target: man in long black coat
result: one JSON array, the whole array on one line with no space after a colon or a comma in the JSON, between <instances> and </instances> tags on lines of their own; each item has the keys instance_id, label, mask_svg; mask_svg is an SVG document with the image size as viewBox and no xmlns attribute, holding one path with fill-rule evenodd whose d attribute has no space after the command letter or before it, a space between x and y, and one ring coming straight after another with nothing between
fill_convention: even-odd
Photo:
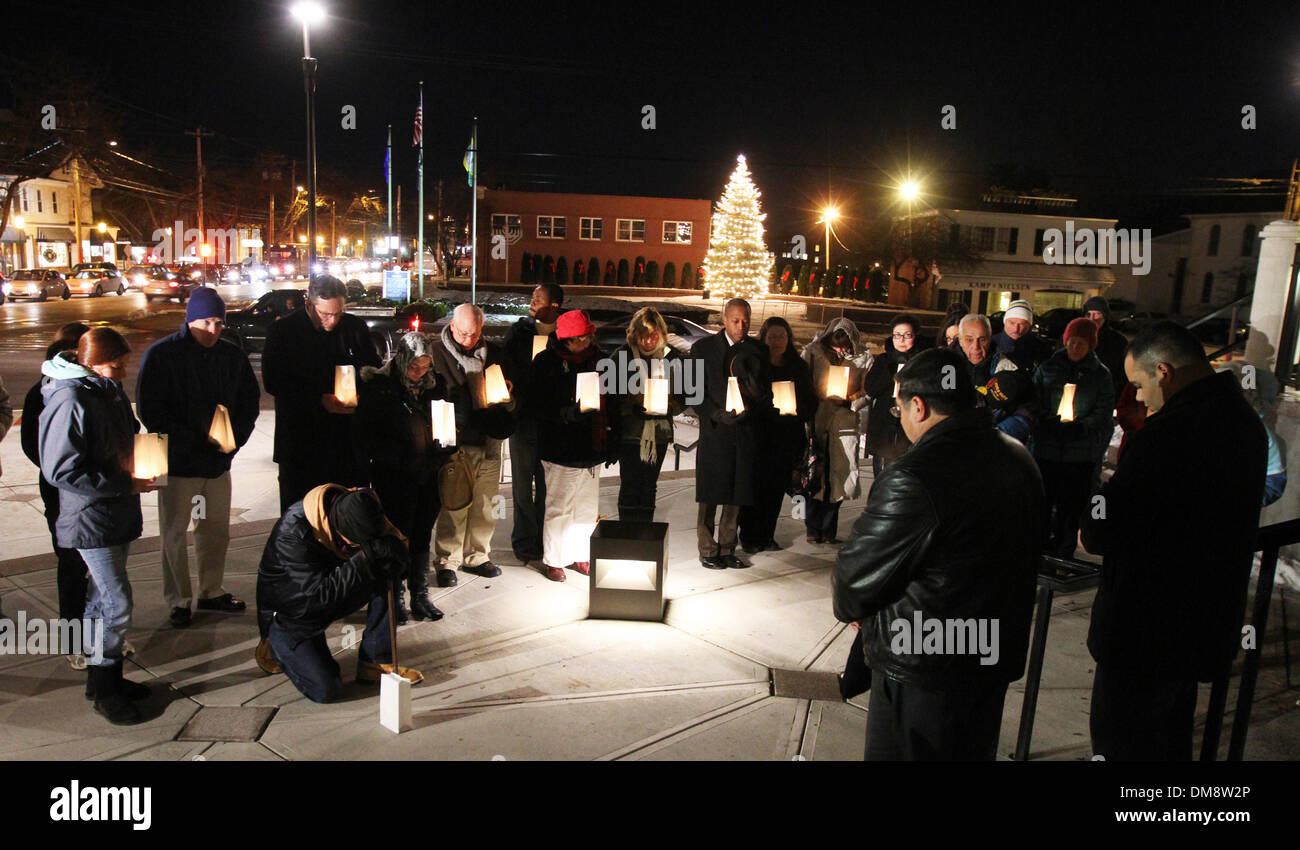
<instances>
[{"instance_id":1,"label":"man in long black coat","mask_svg":"<svg viewBox=\"0 0 1300 850\"><path fill-rule=\"evenodd\" d=\"M1214 374L1199 343L1189 331L1169 321L1145 328L1128 347L1125 371L1151 412L1142 429L1132 432L1114 476L1103 488L1084 520L1083 541L1088 551L1104 556L1100 586L1095 597L1087 644L1097 664L1091 703L1091 729L1093 752L1110 760L1191 760L1198 681L1209 682L1227 674L1238 649L1266 471L1268 437L1231 373Z\"/></svg>"},{"instance_id":2,"label":"man in long black coat","mask_svg":"<svg viewBox=\"0 0 1300 850\"><path fill-rule=\"evenodd\" d=\"M734 555L738 537L738 517L741 506L753 504L755 452L754 418L749 408L738 414L727 411L726 402L732 361L743 354L761 363L763 347L747 335L750 319L750 306L742 299L731 299L723 311L724 330L693 345L690 356L704 365L704 398L697 408L700 429L696 465L697 534L701 564L708 569L743 568L750 565ZM722 509L715 540L715 516L720 505Z\"/></svg>"},{"instance_id":3,"label":"man in long black coat","mask_svg":"<svg viewBox=\"0 0 1300 850\"><path fill-rule=\"evenodd\" d=\"M266 391L275 397L276 422L273 459L279 464L280 503L282 512L316 486L329 482L355 487L367 483L365 466L353 448L352 419L356 406L343 405L335 395L335 366L343 365L380 367L381 363L363 319L345 313L346 287L336 278L325 274L312 277L305 306L274 323L267 334L262 371Z\"/></svg>"}]
</instances>

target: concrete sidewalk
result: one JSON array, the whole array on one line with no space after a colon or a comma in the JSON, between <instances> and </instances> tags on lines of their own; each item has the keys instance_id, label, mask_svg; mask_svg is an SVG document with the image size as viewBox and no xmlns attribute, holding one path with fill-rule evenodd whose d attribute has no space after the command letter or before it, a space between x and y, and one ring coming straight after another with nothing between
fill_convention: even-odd
<instances>
[{"instance_id":1,"label":"concrete sidewalk","mask_svg":"<svg viewBox=\"0 0 1300 850\"><path fill-rule=\"evenodd\" d=\"M776 535L785 550L751 556L751 569L711 572L699 566L695 551L694 452L682 454L684 472L673 471L671 452L659 490L658 519L671 523L666 595L669 601L664 623L587 620L588 579L573 572L559 585L511 556L509 516L496 528L493 557L504 573L491 581L464 574L458 587L436 591L435 602L447 615L438 623L414 623L399 629L399 659L423 671L426 680L414 689L415 729L398 737L379 726L377 689L352 683L363 616L333 625L328 634L347 683L343 700L326 706L307 702L283 676L265 676L252 662L257 633L252 605L258 560L279 501L269 447L275 417L264 411L255 436L237 458L234 471L234 531L225 587L251 604L243 616L197 612L189 629L171 629L162 597L154 497L147 497L145 537L133 546L129 567L136 602L128 676L154 685L145 725L115 728L93 713L82 694L86 674L73 672L61 656L0 655L0 759L463 759L856 760L863 756L867 695L846 704L823 691L833 680L815 676L784 691L785 674L776 674L780 696L774 695L773 670L833 673L842 669L853 635L831 615L829 576L836 548L805 543L802 524L790 516L788 501ZM1055 600L1031 757L1073 760L1089 759L1088 712L1093 665L1084 645L1092 593ZM0 579L5 616L56 617L55 575L32 466L18 454L16 437L0 444L6 474L0 526L7 543ZM1300 711L1284 677L1280 603L1275 596L1247 754L1250 758L1300 758ZM999 753L1005 757L1014 749L1024 681L1008 694ZM601 513L616 514L617 478L607 474L601 488ZM847 501L841 513L841 535L846 535L865 500ZM1209 688L1202 687L1200 724Z\"/></svg>"}]
</instances>

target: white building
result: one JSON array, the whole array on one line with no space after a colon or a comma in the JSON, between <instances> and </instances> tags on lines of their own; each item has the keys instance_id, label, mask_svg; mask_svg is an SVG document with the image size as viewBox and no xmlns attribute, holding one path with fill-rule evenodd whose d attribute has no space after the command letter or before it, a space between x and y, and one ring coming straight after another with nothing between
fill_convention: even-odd
<instances>
[{"instance_id":1,"label":"white building","mask_svg":"<svg viewBox=\"0 0 1300 850\"><path fill-rule=\"evenodd\" d=\"M1105 292L1116 280L1110 264L1048 264L1042 255L1051 229L1067 232L1067 222L1076 234L1086 229L1103 230L1115 228L1116 219L1081 218L1068 215L1073 199L999 196L994 200L1048 211L1042 213L949 209L938 209L929 214L948 220L952 237L969 242L984 259L969 271L941 267L934 306L939 310L956 301L966 301L975 312L989 314L1005 310L1012 300L1026 299L1037 315L1058 307L1079 308L1089 296Z\"/></svg>"},{"instance_id":2,"label":"white building","mask_svg":"<svg viewBox=\"0 0 1300 850\"><path fill-rule=\"evenodd\" d=\"M1139 310L1157 312L1188 318L1202 315L1247 295L1253 288L1260 244L1259 233L1268 223L1285 217L1283 211L1183 215L1191 226L1154 238L1151 272L1144 276L1131 275L1128 269L1116 269L1116 286L1108 295L1133 301Z\"/></svg>"},{"instance_id":3,"label":"white building","mask_svg":"<svg viewBox=\"0 0 1300 850\"><path fill-rule=\"evenodd\" d=\"M77 262L117 261L118 255L115 243L119 228L94 219L90 192L104 185L82 160L77 162L75 175L71 157L48 176L25 180L15 188L7 225L0 237L0 245L6 264L13 268L51 268L67 270ZM79 189L79 201L74 201L74 187Z\"/></svg>"}]
</instances>

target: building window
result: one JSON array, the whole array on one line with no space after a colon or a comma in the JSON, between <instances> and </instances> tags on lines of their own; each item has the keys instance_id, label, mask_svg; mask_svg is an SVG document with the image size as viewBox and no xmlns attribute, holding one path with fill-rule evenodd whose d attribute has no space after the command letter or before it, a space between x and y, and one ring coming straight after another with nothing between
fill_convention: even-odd
<instances>
[{"instance_id":1,"label":"building window","mask_svg":"<svg viewBox=\"0 0 1300 850\"><path fill-rule=\"evenodd\" d=\"M1245 272L1241 272L1238 277L1236 289L1235 300L1239 300L1243 298L1248 294L1249 286L1249 275Z\"/></svg>"},{"instance_id":2,"label":"building window","mask_svg":"<svg viewBox=\"0 0 1300 850\"><path fill-rule=\"evenodd\" d=\"M1045 244L1045 229L1040 228L1035 230L1034 243L1034 255L1037 257L1042 257Z\"/></svg>"},{"instance_id":3,"label":"building window","mask_svg":"<svg viewBox=\"0 0 1300 850\"><path fill-rule=\"evenodd\" d=\"M972 230L972 247L978 251L992 251L995 245L997 229L990 227L974 227Z\"/></svg>"},{"instance_id":4,"label":"building window","mask_svg":"<svg viewBox=\"0 0 1300 850\"><path fill-rule=\"evenodd\" d=\"M1019 228L1009 228L1010 232L1007 247L1007 253L1011 255L1017 254L1018 244Z\"/></svg>"},{"instance_id":5,"label":"building window","mask_svg":"<svg viewBox=\"0 0 1300 850\"><path fill-rule=\"evenodd\" d=\"M545 216L539 215L537 221L537 238L565 239L567 234L566 216Z\"/></svg>"},{"instance_id":6,"label":"building window","mask_svg":"<svg viewBox=\"0 0 1300 850\"><path fill-rule=\"evenodd\" d=\"M51 191L52 210L54 214L58 214L57 196L57 192Z\"/></svg>"},{"instance_id":7,"label":"building window","mask_svg":"<svg viewBox=\"0 0 1300 850\"><path fill-rule=\"evenodd\" d=\"M1218 252L1221 233L1221 228L1219 224L1215 224L1210 229L1208 250L1207 252L1208 256L1217 256Z\"/></svg>"},{"instance_id":8,"label":"building window","mask_svg":"<svg viewBox=\"0 0 1300 850\"><path fill-rule=\"evenodd\" d=\"M25 187L20 190L20 198L22 211L27 214L30 210L29 209L26 189Z\"/></svg>"},{"instance_id":9,"label":"building window","mask_svg":"<svg viewBox=\"0 0 1300 850\"><path fill-rule=\"evenodd\" d=\"M1243 233L1241 251L1241 256L1246 257L1253 256L1256 241L1257 231L1256 224L1250 223L1244 226Z\"/></svg>"},{"instance_id":10,"label":"building window","mask_svg":"<svg viewBox=\"0 0 1300 850\"><path fill-rule=\"evenodd\" d=\"M520 215L510 214L492 214L491 219L491 232L493 235L500 234L508 236L517 233L522 233L522 224Z\"/></svg>"},{"instance_id":11,"label":"building window","mask_svg":"<svg viewBox=\"0 0 1300 850\"><path fill-rule=\"evenodd\" d=\"M617 241L645 242L645 220L621 219L617 219Z\"/></svg>"},{"instance_id":12,"label":"building window","mask_svg":"<svg viewBox=\"0 0 1300 850\"><path fill-rule=\"evenodd\" d=\"M36 197L37 213L41 213L43 209L41 194L39 188L36 192Z\"/></svg>"},{"instance_id":13,"label":"building window","mask_svg":"<svg viewBox=\"0 0 1300 850\"><path fill-rule=\"evenodd\" d=\"M692 221L664 221L662 229L662 243L667 244L691 244L692 238Z\"/></svg>"},{"instance_id":14,"label":"building window","mask_svg":"<svg viewBox=\"0 0 1300 850\"><path fill-rule=\"evenodd\" d=\"M603 218L580 217L580 240L598 241L603 238Z\"/></svg>"},{"instance_id":15,"label":"building window","mask_svg":"<svg viewBox=\"0 0 1300 850\"><path fill-rule=\"evenodd\" d=\"M1204 275L1201 296L1201 304L1208 304L1211 300L1213 289L1213 272L1208 272Z\"/></svg>"}]
</instances>

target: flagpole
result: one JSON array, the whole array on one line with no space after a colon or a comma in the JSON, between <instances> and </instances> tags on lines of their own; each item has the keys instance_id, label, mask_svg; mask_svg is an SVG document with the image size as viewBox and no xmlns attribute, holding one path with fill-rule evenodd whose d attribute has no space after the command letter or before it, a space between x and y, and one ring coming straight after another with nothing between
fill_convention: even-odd
<instances>
[{"instance_id":1,"label":"flagpole","mask_svg":"<svg viewBox=\"0 0 1300 850\"><path fill-rule=\"evenodd\" d=\"M391 125L388 125L388 131L386 164L387 202L387 229L384 244L384 254L386 258L391 248L391 239L393 227L392 195L391 166L392 141L391 134Z\"/></svg>"},{"instance_id":2,"label":"flagpole","mask_svg":"<svg viewBox=\"0 0 1300 850\"><path fill-rule=\"evenodd\" d=\"M418 235L418 248L419 252L418 263L419 287L420 300L424 299L424 273L423 269L424 241L424 195L423 172L423 135L421 126L419 137L418 170L418 188L419 192L418 209L419 224ZM420 112L422 125L423 84L420 80Z\"/></svg>"},{"instance_id":3,"label":"flagpole","mask_svg":"<svg viewBox=\"0 0 1300 850\"><path fill-rule=\"evenodd\" d=\"M477 119L475 116L474 122L471 147L472 159L471 187L472 191L472 232L471 255L472 259L471 268L471 303L476 303L477 238L477 174L478 168L477 141Z\"/></svg>"}]
</instances>

